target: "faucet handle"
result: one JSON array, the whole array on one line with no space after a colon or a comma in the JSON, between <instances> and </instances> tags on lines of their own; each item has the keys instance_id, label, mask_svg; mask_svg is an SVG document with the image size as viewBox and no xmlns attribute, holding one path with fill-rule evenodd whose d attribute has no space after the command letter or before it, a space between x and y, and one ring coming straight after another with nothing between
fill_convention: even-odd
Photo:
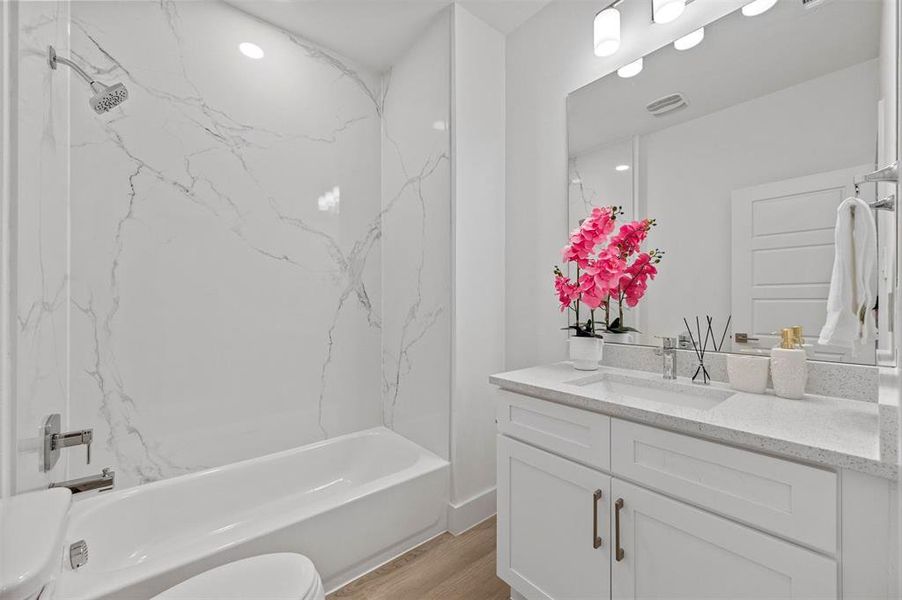
<instances>
[{"instance_id":1,"label":"faucet handle","mask_svg":"<svg viewBox=\"0 0 902 600\"><path fill-rule=\"evenodd\" d=\"M82 441L86 446L86 464L91 465L91 451L93 440L93 429L87 429L82 431Z\"/></svg>"},{"instance_id":2,"label":"faucet handle","mask_svg":"<svg viewBox=\"0 0 902 600\"><path fill-rule=\"evenodd\" d=\"M654 336L658 339L662 340L662 349L674 349L678 347L678 338L670 336Z\"/></svg>"}]
</instances>

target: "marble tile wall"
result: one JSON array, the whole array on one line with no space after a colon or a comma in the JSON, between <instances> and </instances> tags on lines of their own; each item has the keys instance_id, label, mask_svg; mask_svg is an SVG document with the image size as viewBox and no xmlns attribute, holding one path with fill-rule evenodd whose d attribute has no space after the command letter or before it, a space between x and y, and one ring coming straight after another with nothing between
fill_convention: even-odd
<instances>
[{"instance_id":1,"label":"marble tile wall","mask_svg":"<svg viewBox=\"0 0 902 600\"><path fill-rule=\"evenodd\" d=\"M392 220L393 203L383 204L380 193L383 97L381 76L219 2L75 2L71 9L71 51L101 82L124 82L131 96L123 106L99 117L88 106L89 89L73 80L71 108L71 423L95 428L95 462L88 468L73 454L72 477L114 466L120 488L239 460L382 424L382 275L380 249L383 222ZM266 57L256 61L237 52L240 42L252 42L263 48ZM416 326L435 309L424 301L413 309ZM412 326L401 344L406 353L421 329Z\"/></svg>"},{"instance_id":2,"label":"marble tile wall","mask_svg":"<svg viewBox=\"0 0 902 600\"><path fill-rule=\"evenodd\" d=\"M20 213L21 260L19 362L19 491L113 467L120 487L138 485L383 424L445 457L449 455L451 253L450 82L450 18L444 12L387 74L376 73L219 2L165 1L24 3L22 71L29 71L21 132L23 156L37 156L21 179L38 200ZM64 413L64 426L95 428L94 464L86 466L81 450L67 451L58 472L37 477L37 426L48 412ZM52 74L45 64L46 45L51 42L100 82L126 84L130 100L108 113L97 116L88 105L91 90L65 68ZM265 57L256 61L238 53L238 43L248 41L262 47Z\"/></svg>"},{"instance_id":3,"label":"marble tile wall","mask_svg":"<svg viewBox=\"0 0 902 600\"><path fill-rule=\"evenodd\" d=\"M450 17L446 10L384 78L385 97L382 152L383 241L383 321L382 344L383 368L382 407L385 424L441 456L448 458L451 372L451 260L450 87Z\"/></svg>"}]
</instances>

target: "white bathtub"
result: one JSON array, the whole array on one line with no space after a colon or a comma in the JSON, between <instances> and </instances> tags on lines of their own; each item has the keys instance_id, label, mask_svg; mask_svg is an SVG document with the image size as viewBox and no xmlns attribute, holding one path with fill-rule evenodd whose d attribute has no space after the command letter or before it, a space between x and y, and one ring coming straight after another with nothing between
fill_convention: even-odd
<instances>
[{"instance_id":1,"label":"white bathtub","mask_svg":"<svg viewBox=\"0 0 902 600\"><path fill-rule=\"evenodd\" d=\"M89 548L89 562L76 572L66 567L58 582L55 598L146 598L203 571L234 560L263 553L297 551L312 559L329 591L444 530L447 502L448 462L386 428L375 428L287 451L120 491L111 492L74 504L65 545L84 538Z\"/></svg>"}]
</instances>

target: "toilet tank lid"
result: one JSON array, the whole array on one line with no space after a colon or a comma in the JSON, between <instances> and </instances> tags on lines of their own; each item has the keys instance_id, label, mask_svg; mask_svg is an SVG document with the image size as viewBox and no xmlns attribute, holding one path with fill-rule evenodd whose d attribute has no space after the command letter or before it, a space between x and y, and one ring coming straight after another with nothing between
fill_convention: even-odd
<instances>
[{"instance_id":1,"label":"toilet tank lid","mask_svg":"<svg viewBox=\"0 0 902 600\"><path fill-rule=\"evenodd\" d=\"M66 528L68 513L71 502L71 492L63 487L34 492L24 493L0 500L0 598L14 600L31 597L54 577L61 567L61 550Z\"/></svg>"}]
</instances>

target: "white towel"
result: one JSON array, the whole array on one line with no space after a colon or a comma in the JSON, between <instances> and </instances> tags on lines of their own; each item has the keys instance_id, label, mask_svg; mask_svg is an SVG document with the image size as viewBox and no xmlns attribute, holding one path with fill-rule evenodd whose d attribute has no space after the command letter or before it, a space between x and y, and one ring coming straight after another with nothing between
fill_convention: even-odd
<instances>
[{"instance_id":1,"label":"white towel","mask_svg":"<svg viewBox=\"0 0 902 600\"><path fill-rule=\"evenodd\" d=\"M877 236L875 221L870 207L859 198L848 198L838 206L835 230L835 256L827 305L827 316L819 338L819 343L839 346L852 349L853 356L861 346L873 340L876 334L873 312L876 294Z\"/></svg>"}]
</instances>

